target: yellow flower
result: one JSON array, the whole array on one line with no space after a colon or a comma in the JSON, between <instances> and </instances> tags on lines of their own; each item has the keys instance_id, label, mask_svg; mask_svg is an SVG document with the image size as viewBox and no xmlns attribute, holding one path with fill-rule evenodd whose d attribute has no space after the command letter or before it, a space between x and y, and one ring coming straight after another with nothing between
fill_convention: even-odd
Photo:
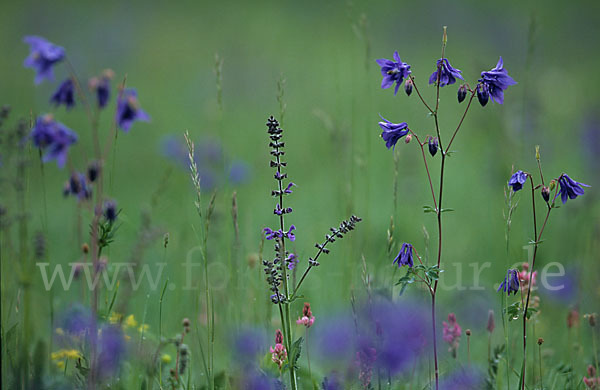
<instances>
[{"instance_id":1,"label":"yellow flower","mask_svg":"<svg viewBox=\"0 0 600 390\"><path fill-rule=\"evenodd\" d=\"M64 369L65 365L65 364L64 360L63 360L56 362L56 364L57 368L62 369Z\"/></svg>"},{"instance_id":2,"label":"yellow flower","mask_svg":"<svg viewBox=\"0 0 600 390\"><path fill-rule=\"evenodd\" d=\"M81 358L81 356L80 352L74 349L66 350L67 349L62 349L51 353L51 359L57 361L55 360L73 359L77 359Z\"/></svg>"},{"instance_id":3,"label":"yellow flower","mask_svg":"<svg viewBox=\"0 0 600 390\"><path fill-rule=\"evenodd\" d=\"M64 335L64 330L61 328L56 328L56 330L55 331L57 335L62 336Z\"/></svg>"},{"instance_id":4,"label":"yellow flower","mask_svg":"<svg viewBox=\"0 0 600 390\"><path fill-rule=\"evenodd\" d=\"M77 350L73 349L69 350L65 350L64 353L65 353L65 357L71 359L77 359L81 358L81 354Z\"/></svg>"},{"instance_id":5,"label":"yellow flower","mask_svg":"<svg viewBox=\"0 0 600 390\"><path fill-rule=\"evenodd\" d=\"M139 328L138 327L138 331L141 333L144 333L148 332L149 328L149 325L147 324L141 324Z\"/></svg>"},{"instance_id":6,"label":"yellow flower","mask_svg":"<svg viewBox=\"0 0 600 390\"><path fill-rule=\"evenodd\" d=\"M124 323L125 324L125 328L130 327L134 328L137 327L138 323L135 319L134 315L132 314L128 316L127 316Z\"/></svg>"},{"instance_id":7,"label":"yellow flower","mask_svg":"<svg viewBox=\"0 0 600 390\"><path fill-rule=\"evenodd\" d=\"M115 324L120 322L123 316L122 314L116 312L112 312L109 317L108 319L111 324Z\"/></svg>"},{"instance_id":8,"label":"yellow flower","mask_svg":"<svg viewBox=\"0 0 600 390\"><path fill-rule=\"evenodd\" d=\"M161 357L161 359L162 363L167 364L169 364L172 360L171 356L168 354L163 354Z\"/></svg>"}]
</instances>

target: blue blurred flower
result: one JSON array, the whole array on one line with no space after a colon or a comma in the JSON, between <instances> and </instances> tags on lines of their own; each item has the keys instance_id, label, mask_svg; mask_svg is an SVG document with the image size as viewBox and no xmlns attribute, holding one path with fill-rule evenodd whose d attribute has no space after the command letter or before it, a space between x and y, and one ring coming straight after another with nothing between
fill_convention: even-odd
<instances>
[{"instance_id":1,"label":"blue blurred flower","mask_svg":"<svg viewBox=\"0 0 600 390\"><path fill-rule=\"evenodd\" d=\"M408 243L403 243L399 252L392 264L397 263L398 267L402 267L404 265L408 265L411 269L413 266L413 246Z\"/></svg>"},{"instance_id":2,"label":"blue blurred flower","mask_svg":"<svg viewBox=\"0 0 600 390\"><path fill-rule=\"evenodd\" d=\"M79 335L83 333L88 333L94 322L91 312L83 306L79 305L74 305L59 316L60 320L60 327L66 332L75 335Z\"/></svg>"},{"instance_id":3,"label":"blue blurred flower","mask_svg":"<svg viewBox=\"0 0 600 390\"><path fill-rule=\"evenodd\" d=\"M479 390L485 388L485 379L482 373L475 369L469 368L460 368L449 375L443 378L440 384L440 389L447 390Z\"/></svg>"},{"instance_id":4,"label":"blue blurred flower","mask_svg":"<svg viewBox=\"0 0 600 390\"><path fill-rule=\"evenodd\" d=\"M519 290L519 284L518 271L515 269L508 269L507 274L497 291L501 291L501 290L509 295L514 292L515 296Z\"/></svg>"},{"instance_id":5,"label":"blue blurred flower","mask_svg":"<svg viewBox=\"0 0 600 390\"><path fill-rule=\"evenodd\" d=\"M71 145L76 142L78 138L76 134L61 123L54 120L51 115L44 115L37 118L36 123L30 134L34 145L44 151L43 162L47 162L51 160L55 160L59 168L62 168L66 162L68 150Z\"/></svg>"},{"instance_id":6,"label":"blue blurred flower","mask_svg":"<svg viewBox=\"0 0 600 390\"><path fill-rule=\"evenodd\" d=\"M107 221L114 223L116 219L118 214L116 202L112 200L109 200L104 203L104 207L103 214Z\"/></svg>"},{"instance_id":7,"label":"blue blurred flower","mask_svg":"<svg viewBox=\"0 0 600 390\"><path fill-rule=\"evenodd\" d=\"M119 126L124 132L128 132L135 121L141 121L150 122L150 117L146 112L140 108L136 90L130 88L122 91L122 93L117 102L117 122Z\"/></svg>"},{"instance_id":8,"label":"blue blurred flower","mask_svg":"<svg viewBox=\"0 0 600 390\"><path fill-rule=\"evenodd\" d=\"M494 102L501 104L503 103L504 95L504 90L510 86L518 83L508 75L507 70L503 68L503 59L500 57L496 67L486 72L485 71L481 73L481 78L479 82L484 84L491 97Z\"/></svg>"},{"instance_id":9,"label":"blue blurred flower","mask_svg":"<svg viewBox=\"0 0 600 390\"><path fill-rule=\"evenodd\" d=\"M381 73L383 77L381 85L381 88L386 89L390 87L395 83L396 83L394 94L396 95L400 85L405 77L407 77L411 73L410 68L411 66L406 63L402 62L397 51L395 51L393 57L394 61L386 59L377 59L376 62L381 68Z\"/></svg>"},{"instance_id":10,"label":"blue blurred flower","mask_svg":"<svg viewBox=\"0 0 600 390\"><path fill-rule=\"evenodd\" d=\"M336 372L331 372L328 376L324 377L322 384L322 389L325 390L340 390L344 389L344 386L343 382L339 376Z\"/></svg>"},{"instance_id":11,"label":"blue blurred flower","mask_svg":"<svg viewBox=\"0 0 600 390\"><path fill-rule=\"evenodd\" d=\"M80 200L88 199L91 198L92 193L91 189L88 185L86 177L83 173L77 172L73 172L69 180L68 185L68 193L75 196Z\"/></svg>"},{"instance_id":12,"label":"blue blurred flower","mask_svg":"<svg viewBox=\"0 0 600 390\"><path fill-rule=\"evenodd\" d=\"M452 67L447 58L438 59L436 65L436 71L433 72L429 80L429 84L435 84L438 80L438 70L440 71L439 82L439 86L442 87L448 85L454 84L457 78L464 80L461 74L460 70Z\"/></svg>"},{"instance_id":13,"label":"blue blurred flower","mask_svg":"<svg viewBox=\"0 0 600 390\"><path fill-rule=\"evenodd\" d=\"M518 191L522 189L523 185L526 181L528 176L527 174L520 170L519 170L513 174L509 180L508 184L511 186L514 192Z\"/></svg>"},{"instance_id":14,"label":"blue blurred flower","mask_svg":"<svg viewBox=\"0 0 600 390\"><path fill-rule=\"evenodd\" d=\"M110 87L110 82L115 73L111 70L107 68L100 77L94 77L89 80L89 87L92 91L96 93L97 106L101 109L107 105L110 98L111 91Z\"/></svg>"},{"instance_id":15,"label":"blue blurred flower","mask_svg":"<svg viewBox=\"0 0 600 390\"><path fill-rule=\"evenodd\" d=\"M583 183L580 183L570 178L567 174L563 174L559 179L560 188L559 192L556 196L560 195L563 204L567 203L567 199L573 199L584 194L582 186L591 187Z\"/></svg>"},{"instance_id":16,"label":"blue blurred flower","mask_svg":"<svg viewBox=\"0 0 600 390\"><path fill-rule=\"evenodd\" d=\"M31 47L29 56L25 60L23 65L27 68L33 68L36 72L35 83L38 84L45 79L52 80L54 79L53 70L53 66L65 58L65 52L63 48L53 44L41 37L35 36L27 36L22 40Z\"/></svg>"},{"instance_id":17,"label":"blue blurred flower","mask_svg":"<svg viewBox=\"0 0 600 390\"><path fill-rule=\"evenodd\" d=\"M250 168L248 164L244 161L240 160L234 160L231 164L229 172L229 180L231 184L236 185L242 184L246 183L249 179L250 173Z\"/></svg>"},{"instance_id":18,"label":"blue blurred flower","mask_svg":"<svg viewBox=\"0 0 600 390\"><path fill-rule=\"evenodd\" d=\"M74 99L75 92L75 88L73 80L69 78L62 82L52 96L50 102L55 104L57 106L64 104L68 110L69 109L75 106L75 97Z\"/></svg>"},{"instance_id":19,"label":"blue blurred flower","mask_svg":"<svg viewBox=\"0 0 600 390\"><path fill-rule=\"evenodd\" d=\"M235 351L236 361L243 364L256 364L258 355L264 355L265 346L267 345L267 340L263 332L259 331L258 329L248 328L244 328L234 335L233 340L233 350Z\"/></svg>"},{"instance_id":20,"label":"blue blurred flower","mask_svg":"<svg viewBox=\"0 0 600 390\"><path fill-rule=\"evenodd\" d=\"M400 139L410 132L406 122L404 122L397 124L391 122L382 117L381 116L382 121L378 123L382 131L381 136L386 143L386 146L388 149L395 146L399 139Z\"/></svg>"},{"instance_id":21,"label":"blue blurred flower","mask_svg":"<svg viewBox=\"0 0 600 390\"><path fill-rule=\"evenodd\" d=\"M120 327L112 325L108 325L100 329L98 344L99 353L97 363L97 370L101 377L107 377L115 374L117 371L126 352L125 337Z\"/></svg>"}]
</instances>

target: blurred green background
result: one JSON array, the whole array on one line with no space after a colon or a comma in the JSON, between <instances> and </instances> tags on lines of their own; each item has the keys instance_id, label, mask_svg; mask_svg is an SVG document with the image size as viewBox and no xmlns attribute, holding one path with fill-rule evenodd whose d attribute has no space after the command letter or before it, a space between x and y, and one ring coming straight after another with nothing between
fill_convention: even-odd
<instances>
[{"instance_id":1,"label":"blurred green background","mask_svg":"<svg viewBox=\"0 0 600 390\"><path fill-rule=\"evenodd\" d=\"M354 213L365 219L354 233L334 246L303 288L317 318L330 310L348 309L351 292L364 296L362 255L375 288L389 291L393 269L386 248L393 203L394 157L379 136L378 113L395 123L405 121L421 136L434 133L434 125L416 96L380 89L381 75L374 59L391 58L395 49L409 65L426 100L433 101L436 89L426 84L440 54L442 26L448 26L447 56L471 85L502 56L510 75L519 83L506 91L504 104L473 105L454 145L456 152L448 161L444 205L456 210L445 215L444 281L449 285L461 277L467 287L474 274L470 263L492 262L481 274L484 291L449 291L440 293L439 318L456 311L462 326L482 335L489 308L499 313L500 299L492 286L501 281L508 265L528 259L523 247L532 238L530 199L525 191L515 196L520 202L513 219L509 254L505 250L504 189L512 168L535 172L535 145L540 145L546 179L565 173L591 186L583 197L569 202L552 214L538 260L539 268L555 260L565 265L570 292L542 295L542 313L535 332L546 339L548 349L558 354L565 346L566 314L571 306L583 312L598 311L599 206L598 202L600 133L599 6L597 2L426 2L379 1L375 2L134 2L3 2L0 18L0 103L12 105L12 119L51 112L81 137L70 153L74 167L82 171L92 156L90 129L80 103L74 111L54 110L47 101L57 84L68 75L63 64L55 68L56 82L33 85L33 71L21 66L29 48L21 41L24 35L40 35L65 48L68 57L83 82L108 67L115 71L114 87L127 75L127 86L137 88L142 107L152 116L152 123L136 123L128 134L119 133L114 163L105 162L113 183L106 195L118 201L123 224L108 254L110 261L127 261L135 247L142 224L141 210L150 210L152 224L171 235L166 252L159 236L144 254L144 263L169 262L163 277L180 286L186 282L181 265L198 241L192 226L199 225L193 202L194 195L187 170L164 155L165 136L173 135L181 141L186 128L197 143L221 144L222 156L212 169L218 184L217 206L209 240L209 256L214 274L217 304L219 368L223 368L228 354L226 328L244 323L264 326L270 335L279 320L269 317L268 293L259 264L253 265L253 255L259 251L262 227L275 225L270 194L273 184L265 122L268 115L278 115L277 80L285 77L285 135L289 176L298 186L287 202L295 211L287 220L298 228L294 250L301 256L300 270L328 229ZM45 196L36 152L31 150L27 195L31 231L45 231L50 262L66 264L80 259L74 198L62 199L62 185L71 173L51 163L44 167ZM421 207L431 203L418 146L399 143L398 199L394 237L397 242L412 242L421 254L427 252L424 230L430 235L432 257L436 252L436 230L434 214L424 214ZM202 322L203 305L197 291L167 291L165 332L176 332L183 316ZM465 107L456 102L457 85L442 88L440 110L442 137L449 137ZM155 326L159 291L138 291L126 309ZM12 260L3 244L3 305L17 295L17 283L11 279ZM34 304L40 330L50 328L47 295L40 287ZM231 195L237 190L241 251L232 250ZM53 306L57 312L80 299L80 293L54 291ZM233 185L227 178L233 161L245 161L247 172L245 183ZM222 59L222 110L217 100L215 53ZM15 207L9 180L3 180L2 205ZM102 140L108 139L111 108L102 117ZM435 183L439 172L439 155L429 159ZM150 208L151 194L163 186L155 208ZM398 299L426 298L424 291L415 291ZM484 355L486 340L474 338L475 347ZM44 196L47 203L47 229L43 229ZM84 210L84 234L91 213ZM272 245L265 243L265 256L271 256ZM202 273L192 276L202 286ZM0 168L9 178L8 163ZM239 285L230 285L234 272ZM3 241L17 239L14 232Z\"/></svg>"}]
</instances>

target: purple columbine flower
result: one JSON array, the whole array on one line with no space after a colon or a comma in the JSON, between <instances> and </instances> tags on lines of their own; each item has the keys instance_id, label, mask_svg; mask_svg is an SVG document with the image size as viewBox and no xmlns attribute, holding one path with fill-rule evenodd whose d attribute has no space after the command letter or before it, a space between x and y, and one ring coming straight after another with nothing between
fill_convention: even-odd
<instances>
[{"instance_id":1,"label":"purple columbine flower","mask_svg":"<svg viewBox=\"0 0 600 390\"><path fill-rule=\"evenodd\" d=\"M481 78L478 82L485 84L493 101L502 105L504 97L504 90L510 86L518 83L508 75L507 70L503 68L503 61L501 56L496 66L496 67L489 71L481 73Z\"/></svg>"},{"instance_id":2,"label":"purple columbine flower","mask_svg":"<svg viewBox=\"0 0 600 390\"><path fill-rule=\"evenodd\" d=\"M408 265L411 269L413 266L413 246L407 243L403 243L399 252L395 259L394 259L393 263L397 263L398 267L403 267L401 266Z\"/></svg>"},{"instance_id":3,"label":"purple columbine flower","mask_svg":"<svg viewBox=\"0 0 600 390\"><path fill-rule=\"evenodd\" d=\"M395 51L393 57L394 61L386 59L377 59L376 63L381 67L381 71L383 78L381 85L382 90L391 87L395 82L396 84L394 94L396 95L399 88L402 83L403 79L411 73L410 68L411 66L406 63L402 62L397 51Z\"/></svg>"},{"instance_id":4,"label":"purple columbine flower","mask_svg":"<svg viewBox=\"0 0 600 390\"><path fill-rule=\"evenodd\" d=\"M430 153L432 157L436 154L439 148L439 142L437 137L430 137L428 143L428 148Z\"/></svg>"},{"instance_id":5,"label":"purple columbine flower","mask_svg":"<svg viewBox=\"0 0 600 390\"><path fill-rule=\"evenodd\" d=\"M435 84L438 80L438 70L440 70L439 82L439 86L442 87L446 85L450 85L455 83L457 78L464 80L461 74L460 70L452 67L447 58L437 60L437 70L433 72L429 80L429 84Z\"/></svg>"},{"instance_id":6,"label":"purple columbine flower","mask_svg":"<svg viewBox=\"0 0 600 390\"><path fill-rule=\"evenodd\" d=\"M52 96L50 102L55 104L57 107L62 104L64 104L68 110L69 109L75 106L75 88L73 80L69 78L62 82Z\"/></svg>"},{"instance_id":7,"label":"purple columbine flower","mask_svg":"<svg viewBox=\"0 0 600 390\"><path fill-rule=\"evenodd\" d=\"M563 174L559 179L560 190L557 196L560 194L563 205L567 202L567 199L573 199L584 194L583 186L590 187L588 184L580 183L570 178L567 174Z\"/></svg>"},{"instance_id":8,"label":"purple columbine flower","mask_svg":"<svg viewBox=\"0 0 600 390\"><path fill-rule=\"evenodd\" d=\"M519 170L513 174L509 180L508 184L512 187L513 191L516 192L522 189L523 185L526 181L528 176L527 174L520 170Z\"/></svg>"},{"instance_id":9,"label":"purple columbine flower","mask_svg":"<svg viewBox=\"0 0 600 390\"><path fill-rule=\"evenodd\" d=\"M497 291L502 291L506 292L509 296L513 291L515 296L519 290L519 284L518 271L515 269L509 269L506 276Z\"/></svg>"},{"instance_id":10,"label":"purple columbine flower","mask_svg":"<svg viewBox=\"0 0 600 390\"><path fill-rule=\"evenodd\" d=\"M78 138L76 134L61 123L54 120L51 115L44 115L37 118L36 123L30 134L34 145L45 152L42 160L44 163L52 160L56 160L58 167L61 168L65 165L69 146L76 142Z\"/></svg>"},{"instance_id":11,"label":"purple columbine flower","mask_svg":"<svg viewBox=\"0 0 600 390\"><path fill-rule=\"evenodd\" d=\"M140 108L139 102L137 97L137 93L135 89L125 89L122 93L118 100L117 107L117 122L119 126L123 131L128 132L135 121L143 121L150 122L150 117L146 112Z\"/></svg>"},{"instance_id":12,"label":"purple columbine flower","mask_svg":"<svg viewBox=\"0 0 600 390\"><path fill-rule=\"evenodd\" d=\"M107 105L110 98L110 80L114 77L114 73L111 69L106 69L100 77L94 77L89 80L89 89L96 93L96 97L98 106L101 109Z\"/></svg>"},{"instance_id":13,"label":"purple columbine flower","mask_svg":"<svg viewBox=\"0 0 600 390\"><path fill-rule=\"evenodd\" d=\"M36 71L35 84L41 83L44 79L52 80L54 79L53 70L53 66L65 58L65 51L62 47L55 45L43 38L38 36L27 36L22 40L30 46L30 53L24 62L24 67L33 69Z\"/></svg>"},{"instance_id":14,"label":"purple columbine flower","mask_svg":"<svg viewBox=\"0 0 600 390\"><path fill-rule=\"evenodd\" d=\"M382 131L381 136L386 143L386 146L388 149L394 147L398 141L400 139L409 133L408 124L404 122L397 124L391 122L382 117L380 118L384 121L378 123Z\"/></svg>"}]
</instances>

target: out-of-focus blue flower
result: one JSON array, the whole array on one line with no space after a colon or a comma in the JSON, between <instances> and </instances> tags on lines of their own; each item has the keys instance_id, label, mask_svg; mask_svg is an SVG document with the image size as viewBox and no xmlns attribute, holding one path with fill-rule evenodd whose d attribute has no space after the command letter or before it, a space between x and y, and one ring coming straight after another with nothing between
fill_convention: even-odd
<instances>
[{"instance_id":1,"label":"out-of-focus blue flower","mask_svg":"<svg viewBox=\"0 0 600 390\"><path fill-rule=\"evenodd\" d=\"M47 162L51 160L56 160L58 167L62 168L66 162L68 150L71 145L76 142L78 138L76 134L61 123L54 120L51 115L44 115L37 118L36 123L30 134L34 145L44 151L43 162Z\"/></svg>"},{"instance_id":2,"label":"out-of-focus blue flower","mask_svg":"<svg viewBox=\"0 0 600 390\"><path fill-rule=\"evenodd\" d=\"M75 88L73 80L69 78L62 82L52 96L50 102L55 104L57 106L64 104L68 110L69 109L75 106Z\"/></svg>"},{"instance_id":3,"label":"out-of-focus blue flower","mask_svg":"<svg viewBox=\"0 0 600 390\"><path fill-rule=\"evenodd\" d=\"M247 390L276 390L285 389L285 386L277 379L269 377L262 372L260 372L257 370L251 370L253 371L248 371L244 377L242 389Z\"/></svg>"},{"instance_id":4,"label":"out-of-focus blue flower","mask_svg":"<svg viewBox=\"0 0 600 390\"><path fill-rule=\"evenodd\" d=\"M438 70L440 70L439 82L439 86L442 87L448 85L454 84L457 78L464 80L461 74L460 70L452 67L447 58L438 59L436 65L436 71L433 72L429 80L429 84L435 84L438 80Z\"/></svg>"},{"instance_id":5,"label":"out-of-focus blue flower","mask_svg":"<svg viewBox=\"0 0 600 390\"><path fill-rule=\"evenodd\" d=\"M236 360L243 365L249 364L256 365L258 356L264 354L264 349L267 344L267 340L263 332L259 331L258 329L244 328L237 333L233 338L233 349L236 353Z\"/></svg>"},{"instance_id":6,"label":"out-of-focus blue flower","mask_svg":"<svg viewBox=\"0 0 600 390\"><path fill-rule=\"evenodd\" d=\"M97 365L97 371L101 377L105 378L116 373L126 352L125 337L120 327L112 325L107 325L100 330L98 342L99 350Z\"/></svg>"},{"instance_id":7,"label":"out-of-focus blue flower","mask_svg":"<svg viewBox=\"0 0 600 390\"><path fill-rule=\"evenodd\" d=\"M116 219L118 214L116 202L112 200L111 200L104 202L104 207L103 214L107 221L114 223Z\"/></svg>"},{"instance_id":8,"label":"out-of-focus blue flower","mask_svg":"<svg viewBox=\"0 0 600 390\"><path fill-rule=\"evenodd\" d=\"M527 180L528 175L519 169L518 171L513 174L509 180L508 184L511 186L514 192L521 190L524 184Z\"/></svg>"},{"instance_id":9,"label":"out-of-focus blue flower","mask_svg":"<svg viewBox=\"0 0 600 390\"><path fill-rule=\"evenodd\" d=\"M377 59L376 62L381 68L381 73L383 77L381 85L381 88L386 89L390 87L395 83L396 83L394 94L396 95L400 85L405 77L407 77L411 73L410 68L411 66L406 63L402 62L397 51L395 51L393 57L394 61L386 59Z\"/></svg>"},{"instance_id":10,"label":"out-of-focus blue flower","mask_svg":"<svg viewBox=\"0 0 600 390\"><path fill-rule=\"evenodd\" d=\"M246 183L249 179L250 173L250 168L248 164L244 161L240 160L234 160L231 164L229 171L229 179L230 183L234 185L238 185Z\"/></svg>"},{"instance_id":11,"label":"out-of-focus blue flower","mask_svg":"<svg viewBox=\"0 0 600 390\"><path fill-rule=\"evenodd\" d=\"M114 73L111 69L106 69L100 77L94 77L89 80L89 87L96 95L97 104L100 109L104 108L107 105L110 98L111 91L110 80L114 77Z\"/></svg>"},{"instance_id":12,"label":"out-of-focus blue flower","mask_svg":"<svg viewBox=\"0 0 600 390\"><path fill-rule=\"evenodd\" d=\"M79 200L90 199L92 195L91 189L88 185L86 177L83 173L77 172L73 172L69 180L68 184L69 194L76 196Z\"/></svg>"},{"instance_id":13,"label":"out-of-focus blue flower","mask_svg":"<svg viewBox=\"0 0 600 390\"><path fill-rule=\"evenodd\" d=\"M580 183L570 178L567 174L563 174L559 179L560 188L559 192L556 196L560 195L563 204L567 203L567 199L573 199L584 194L583 186L590 187L588 184Z\"/></svg>"},{"instance_id":14,"label":"out-of-focus blue flower","mask_svg":"<svg viewBox=\"0 0 600 390\"><path fill-rule=\"evenodd\" d=\"M503 68L503 61L501 56L496 66L496 67L486 72L485 71L481 73L481 78L478 82L485 84L493 101L502 105L504 97L504 90L510 86L518 83L509 76L507 70Z\"/></svg>"},{"instance_id":15,"label":"out-of-focus blue flower","mask_svg":"<svg viewBox=\"0 0 600 390\"><path fill-rule=\"evenodd\" d=\"M398 267L403 267L401 266L408 265L411 269L413 266L413 246L408 243L403 243L400 250L398 254L394 260L392 264L397 263Z\"/></svg>"},{"instance_id":16,"label":"out-of-focus blue flower","mask_svg":"<svg viewBox=\"0 0 600 390\"><path fill-rule=\"evenodd\" d=\"M501 291L501 290L509 295L514 292L515 296L519 290L519 284L518 271L515 269L508 269L507 274L497 291Z\"/></svg>"},{"instance_id":17,"label":"out-of-focus blue flower","mask_svg":"<svg viewBox=\"0 0 600 390\"><path fill-rule=\"evenodd\" d=\"M409 133L408 124L404 122L397 124L391 122L382 117L381 116L382 121L378 123L382 131L381 136L386 143L386 146L388 149L394 147L398 141L400 139Z\"/></svg>"},{"instance_id":18,"label":"out-of-focus blue flower","mask_svg":"<svg viewBox=\"0 0 600 390\"><path fill-rule=\"evenodd\" d=\"M325 390L340 390L344 389L343 382L339 376L336 372L331 372L328 376L324 377L322 384L322 389Z\"/></svg>"},{"instance_id":19,"label":"out-of-focus blue flower","mask_svg":"<svg viewBox=\"0 0 600 390\"><path fill-rule=\"evenodd\" d=\"M464 368L460 368L449 375L443 378L440 384L440 389L449 390L479 390L485 388L484 375L477 370L470 368L466 369Z\"/></svg>"},{"instance_id":20,"label":"out-of-focus blue flower","mask_svg":"<svg viewBox=\"0 0 600 390\"><path fill-rule=\"evenodd\" d=\"M150 122L150 117L146 112L140 108L136 90L131 88L123 90L121 95L118 100L117 105L117 122L119 126L124 132L128 132L135 121L141 121Z\"/></svg>"},{"instance_id":21,"label":"out-of-focus blue flower","mask_svg":"<svg viewBox=\"0 0 600 390\"><path fill-rule=\"evenodd\" d=\"M88 333L94 322L92 315L88 309L80 305L75 305L65 311L60 317L60 328L66 332L75 335L79 335L83 333Z\"/></svg>"},{"instance_id":22,"label":"out-of-focus blue flower","mask_svg":"<svg viewBox=\"0 0 600 390\"><path fill-rule=\"evenodd\" d=\"M45 79L52 80L54 79L53 70L53 66L65 58L65 51L62 47L55 45L43 38L38 36L27 36L22 40L31 47L29 56L25 60L23 65L27 68L31 68L36 71L35 84L38 84Z\"/></svg>"}]
</instances>

